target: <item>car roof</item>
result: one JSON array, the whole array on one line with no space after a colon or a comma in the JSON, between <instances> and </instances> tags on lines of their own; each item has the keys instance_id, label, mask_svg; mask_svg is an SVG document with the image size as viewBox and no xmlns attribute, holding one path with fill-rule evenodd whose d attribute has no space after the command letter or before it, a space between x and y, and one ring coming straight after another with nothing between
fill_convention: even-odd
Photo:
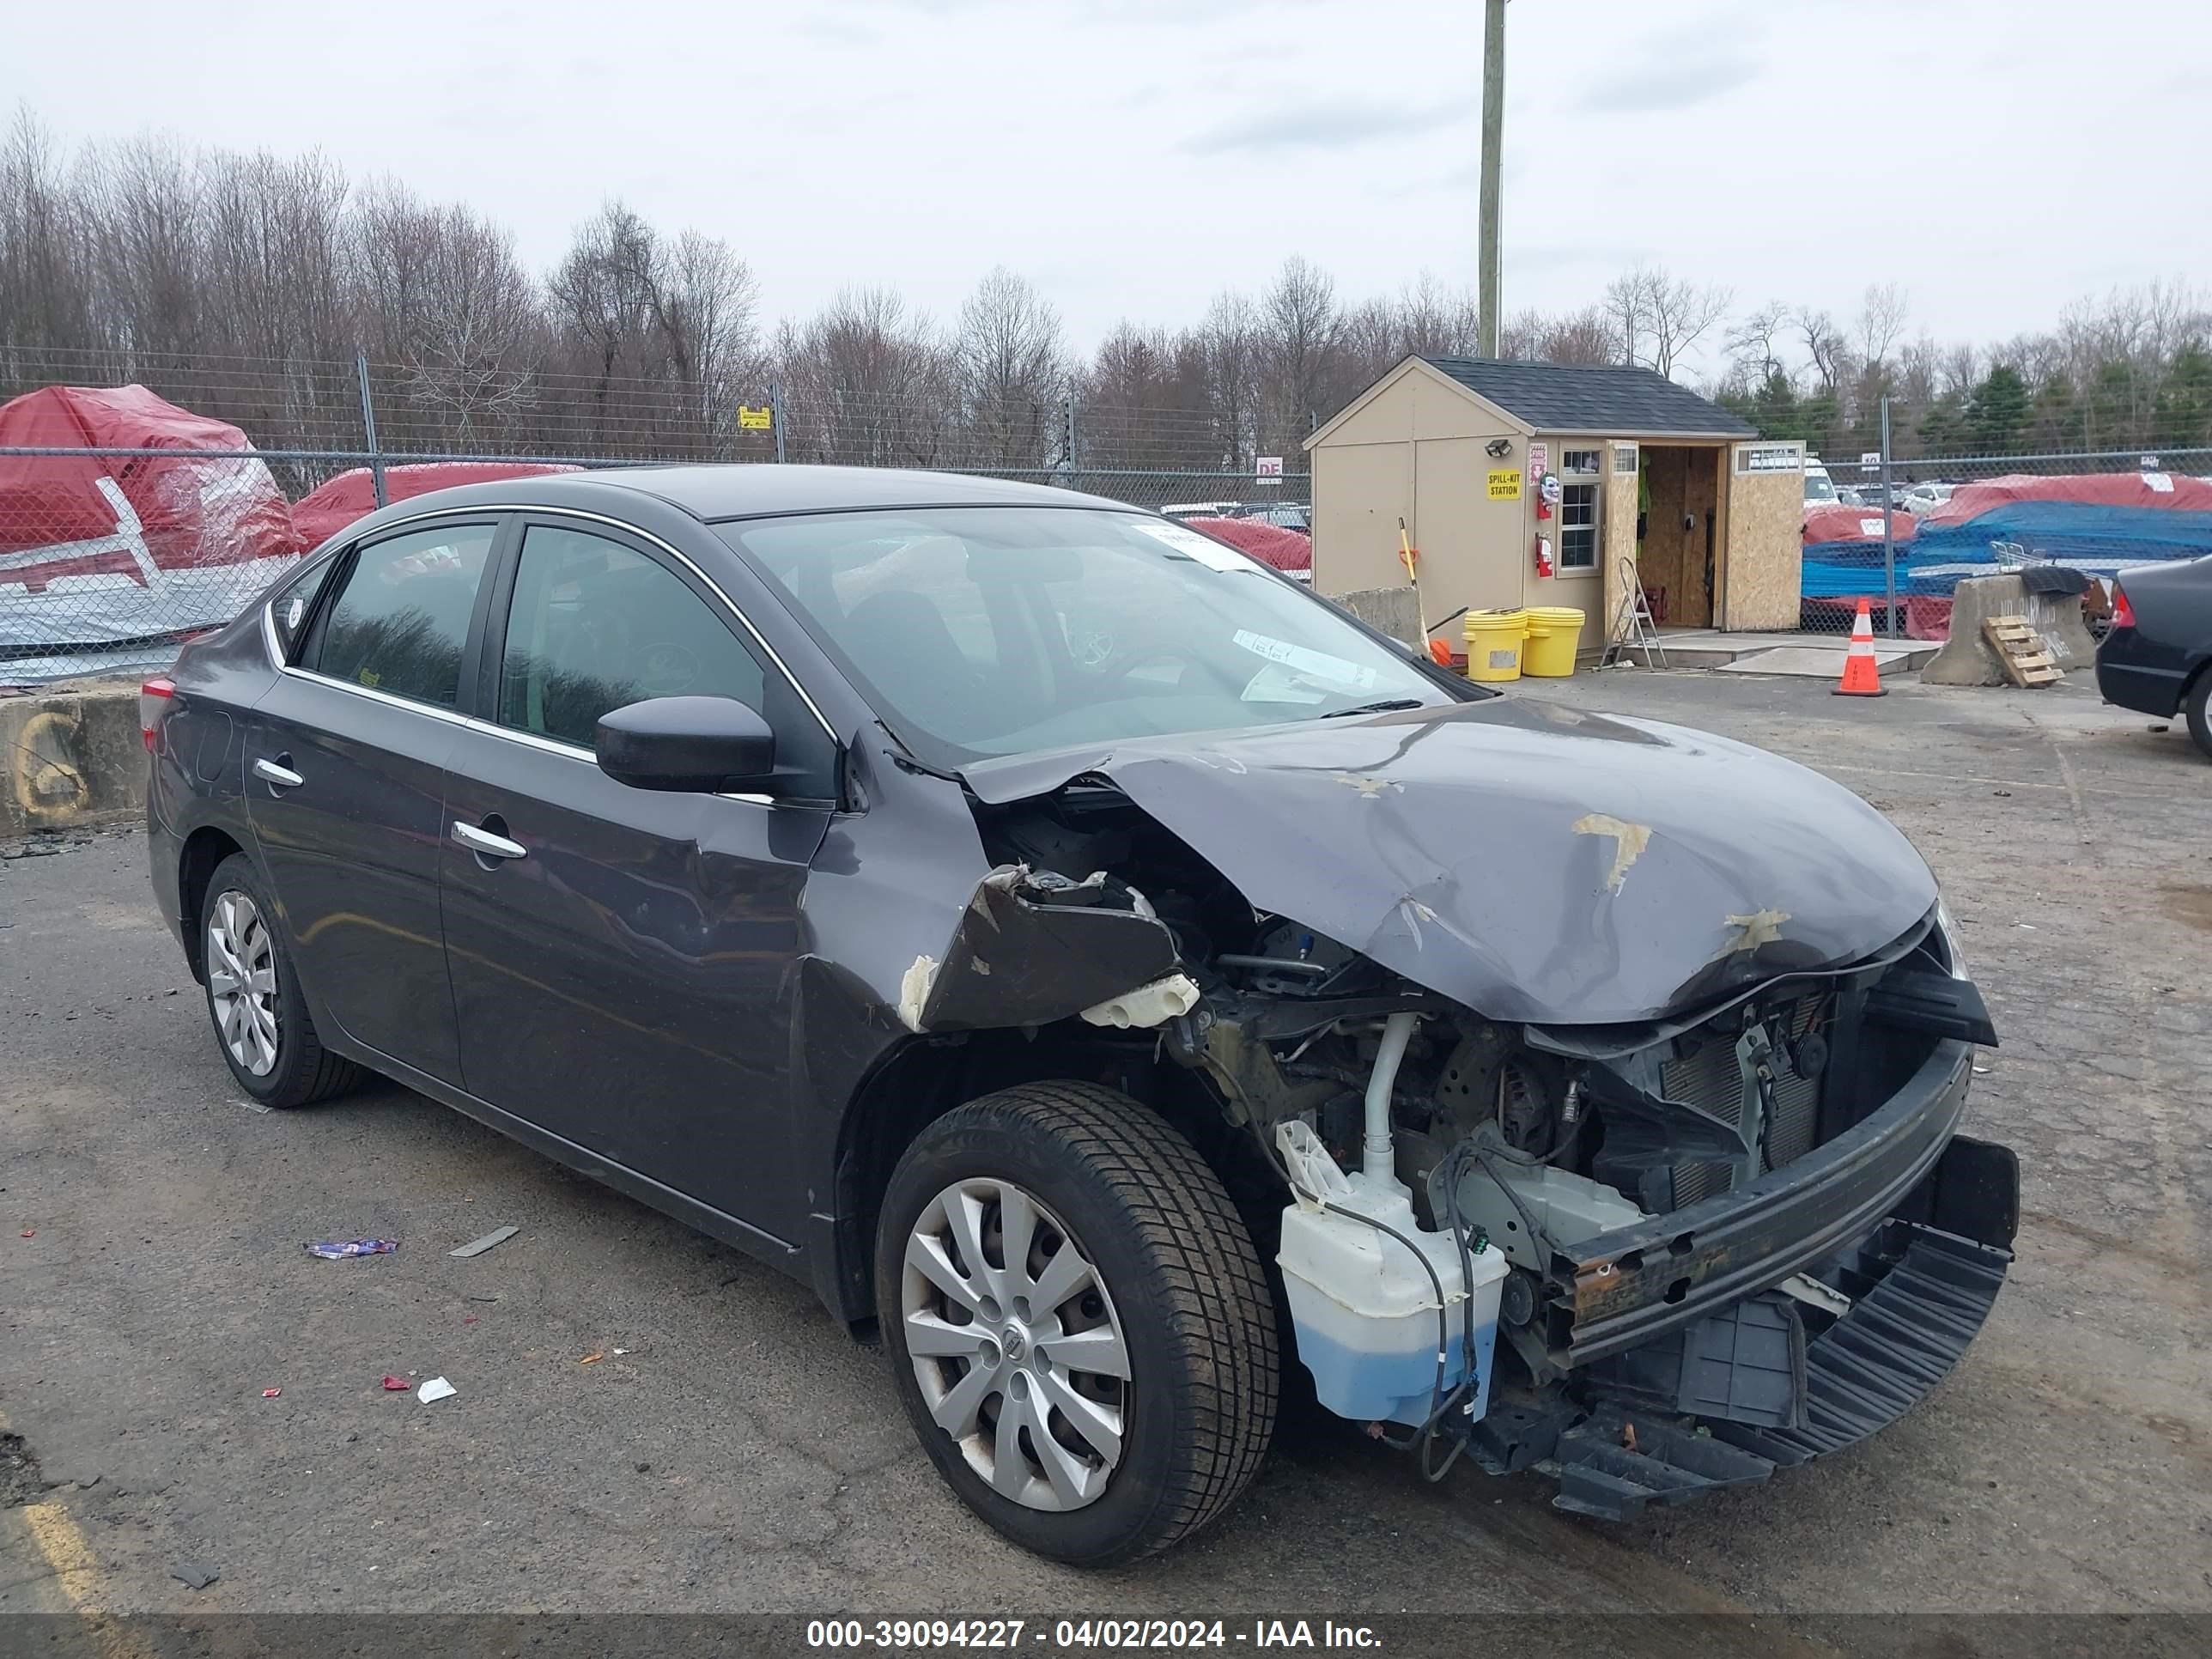
<instances>
[{"instance_id":1,"label":"car roof","mask_svg":"<svg viewBox=\"0 0 2212 1659\"><path fill-rule=\"evenodd\" d=\"M612 468L536 480L508 488L509 494L542 493L547 501L570 501L573 488L588 485L649 495L708 522L745 517L845 509L975 505L1029 505L1061 507L1088 507L1134 512L1127 504L1050 485L929 471L799 465L729 464L704 465Z\"/></svg>"}]
</instances>

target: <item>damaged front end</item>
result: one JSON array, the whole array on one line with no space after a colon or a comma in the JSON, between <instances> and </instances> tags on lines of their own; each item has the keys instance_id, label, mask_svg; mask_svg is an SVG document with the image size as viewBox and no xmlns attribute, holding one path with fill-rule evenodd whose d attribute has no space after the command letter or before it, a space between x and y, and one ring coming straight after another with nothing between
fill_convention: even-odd
<instances>
[{"instance_id":1,"label":"damaged front end","mask_svg":"<svg viewBox=\"0 0 2212 1659\"><path fill-rule=\"evenodd\" d=\"M942 960L917 959L898 1012L927 1035L1075 1021L1189 1075L1289 1187L1274 1249L1301 1354L1325 1405L1419 1452L1431 1474L1462 1451L1493 1473L1537 1468L1559 1479L1560 1507L1616 1519L1842 1448L1899 1416L1947 1374L1981 1326L2010 1263L2018 1175L2008 1149L1959 1136L1975 1044L1996 1041L1980 996L1961 971L1924 867L1887 823L1826 781L1737 746L1617 721L1474 708L1364 723L1280 751L1267 734L1176 750L1147 748L967 777L993 861ZM1727 808L1699 799L1701 767L1730 767ZM1846 817L1808 846L1814 807Z\"/></svg>"}]
</instances>

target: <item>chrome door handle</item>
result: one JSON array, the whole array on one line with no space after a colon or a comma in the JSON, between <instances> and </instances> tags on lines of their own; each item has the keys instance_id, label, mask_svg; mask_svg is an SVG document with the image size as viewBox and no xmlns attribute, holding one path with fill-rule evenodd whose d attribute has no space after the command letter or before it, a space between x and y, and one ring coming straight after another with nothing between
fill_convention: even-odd
<instances>
[{"instance_id":1,"label":"chrome door handle","mask_svg":"<svg viewBox=\"0 0 2212 1659\"><path fill-rule=\"evenodd\" d=\"M301 775L270 759L261 758L255 761L252 769L255 775L274 787L283 788L298 788L306 781Z\"/></svg>"},{"instance_id":2,"label":"chrome door handle","mask_svg":"<svg viewBox=\"0 0 2212 1659\"><path fill-rule=\"evenodd\" d=\"M522 859L527 855L527 848L520 843L458 820L452 823L451 833L456 842L475 853L488 857L507 860Z\"/></svg>"}]
</instances>

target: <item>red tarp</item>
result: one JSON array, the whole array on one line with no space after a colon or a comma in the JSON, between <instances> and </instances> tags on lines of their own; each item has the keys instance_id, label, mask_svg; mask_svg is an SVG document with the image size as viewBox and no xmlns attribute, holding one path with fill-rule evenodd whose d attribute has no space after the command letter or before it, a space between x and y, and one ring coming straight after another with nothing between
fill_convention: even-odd
<instances>
[{"instance_id":1,"label":"red tarp","mask_svg":"<svg viewBox=\"0 0 2212 1659\"><path fill-rule=\"evenodd\" d=\"M1921 516L1923 526L1929 528L1961 523L1991 509L2013 502L2048 501L2121 507L2201 512L2212 511L2212 483L2185 473L2145 472L2050 476L2009 475L1958 486L1950 499Z\"/></svg>"},{"instance_id":2,"label":"red tarp","mask_svg":"<svg viewBox=\"0 0 2212 1659\"><path fill-rule=\"evenodd\" d=\"M1256 560L1286 573L1310 573L1312 562L1312 539L1304 533L1255 519L1195 518L1186 520L1187 525L1240 550Z\"/></svg>"},{"instance_id":3,"label":"red tarp","mask_svg":"<svg viewBox=\"0 0 2212 1659\"><path fill-rule=\"evenodd\" d=\"M360 467L337 475L292 504L291 519L304 548L315 548L376 507L371 470ZM580 470L573 466L540 463L416 463L385 468L387 501L394 503L435 490L469 483L499 481Z\"/></svg>"},{"instance_id":4,"label":"red tarp","mask_svg":"<svg viewBox=\"0 0 2212 1659\"><path fill-rule=\"evenodd\" d=\"M1861 542L1880 543L1883 540L1882 508L1864 507L1833 503L1812 503L1804 509L1802 539L1807 544ZM1917 532L1914 515L1900 508L1890 513L1892 543L1909 542Z\"/></svg>"},{"instance_id":5,"label":"red tarp","mask_svg":"<svg viewBox=\"0 0 2212 1659\"><path fill-rule=\"evenodd\" d=\"M26 580L34 592L56 576L100 570L135 575L143 585L148 573L121 548L71 556L72 544L115 539L122 515L102 481L119 489L155 567L161 570L238 563L295 551L288 507L264 465L255 459L195 459L189 451L251 449L251 442L239 428L185 411L136 385L116 388L47 387L0 404L0 447L135 448L179 452L173 457L36 458L0 456L0 554L9 555L5 580ZM59 556L52 560L22 557L32 550L52 549Z\"/></svg>"},{"instance_id":6,"label":"red tarp","mask_svg":"<svg viewBox=\"0 0 2212 1659\"><path fill-rule=\"evenodd\" d=\"M103 458L0 456L0 647L83 646L158 636L228 621L297 554L289 508L265 465L253 458L208 459L193 451L250 449L246 434L232 425L190 413L136 385L113 388L47 387L0 404L0 447L145 449L159 454Z\"/></svg>"}]
</instances>

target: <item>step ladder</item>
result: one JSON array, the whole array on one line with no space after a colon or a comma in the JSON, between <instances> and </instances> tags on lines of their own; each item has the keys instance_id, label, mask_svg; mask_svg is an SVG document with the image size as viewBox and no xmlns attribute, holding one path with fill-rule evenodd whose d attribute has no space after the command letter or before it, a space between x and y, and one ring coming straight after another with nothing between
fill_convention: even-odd
<instances>
[{"instance_id":1,"label":"step ladder","mask_svg":"<svg viewBox=\"0 0 2212 1659\"><path fill-rule=\"evenodd\" d=\"M1630 648L1641 649L1644 666L1666 668L1669 665L1637 568L1632 561L1626 563L1628 586L1616 613L1597 667L1618 665L1626 660Z\"/></svg>"},{"instance_id":2,"label":"step ladder","mask_svg":"<svg viewBox=\"0 0 2212 1659\"><path fill-rule=\"evenodd\" d=\"M1984 637L1996 655L2002 670L2014 684L2027 688L2039 688L2056 684L2063 678L2063 671L2057 666L2045 641L2026 618L2014 614L1985 618L1981 626Z\"/></svg>"}]
</instances>

